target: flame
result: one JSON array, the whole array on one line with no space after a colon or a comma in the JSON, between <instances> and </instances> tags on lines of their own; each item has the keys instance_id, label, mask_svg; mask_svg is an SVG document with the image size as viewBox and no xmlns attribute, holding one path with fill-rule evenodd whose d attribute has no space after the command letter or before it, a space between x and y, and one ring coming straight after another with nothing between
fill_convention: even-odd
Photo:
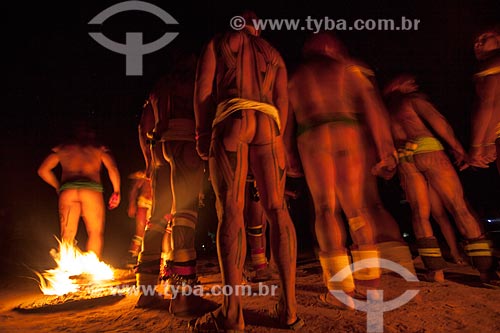
<instances>
[{"instance_id":1,"label":"flame","mask_svg":"<svg viewBox=\"0 0 500 333\"><path fill-rule=\"evenodd\" d=\"M40 288L44 295L57 295L59 296L78 291L81 287L101 281L112 280L114 276L114 272L112 267L100 261L95 252L83 252L71 243L63 241L59 241L59 252L54 249L50 252L58 266L53 269L47 270L43 273L36 273L40 279ZM86 281L82 283L78 279Z\"/></svg>"}]
</instances>

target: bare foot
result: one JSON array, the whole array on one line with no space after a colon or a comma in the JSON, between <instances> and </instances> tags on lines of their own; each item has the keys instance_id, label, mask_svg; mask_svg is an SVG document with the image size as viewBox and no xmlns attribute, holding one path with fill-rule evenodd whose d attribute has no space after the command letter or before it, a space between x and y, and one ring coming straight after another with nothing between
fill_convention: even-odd
<instances>
[{"instance_id":1,"label":"bare foot","mask_svg":"<svg viewBox=\"0 0 500 333\"><path fill-rule=\"evenodd\" d=\"M432 271L428 270L424 275L426 281L430 282L434 282L443 283L445 280L444 275L444 271L442 270L438 270Z\"/></svg>"},{"instance_id":2,"label":"bare foot","mask_svg":"<svg viewBox=\"0 0 500 333\"><path fill-rule=\"evenodd\" d=\"M453 262L458 265L462 266L466 266L467 264L466 260L459 254L451 254Z\"/></svg>"},{"instance_id":3,"label":"bare foot","mask_svg":"<svg viewBox=\"0 0 500 333\"><path fill-rule=\"evenodd\" d=\"M349 293L345 293L343 298L343 302L329 292L322 294L318 297L322 302L326 304L334 307L338 309L347 310L354 310L355 308L354 302L352 298L351 297L355 298L354 297L354 292Z\"/></svg>"}]
</instances>

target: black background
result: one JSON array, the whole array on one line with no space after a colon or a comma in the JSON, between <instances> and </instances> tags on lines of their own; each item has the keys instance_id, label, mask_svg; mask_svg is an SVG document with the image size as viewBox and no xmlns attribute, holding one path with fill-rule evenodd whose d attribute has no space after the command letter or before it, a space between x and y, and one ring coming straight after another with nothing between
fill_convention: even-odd
<instances>
[{"instance_id":1,"label":"black background","mask_svg":"<svg viewBox=\"0 0 500 333\"><path fill-rule=\"evenodd\" d=\"M205 42L214 34L227 28L230 18L244 8L253 9L260 18L328 18L345 20L391 18L398 22L401 16L420 20L419 31L356 31L338 32L353 56L362 59L374 69L381 85L394 74L402 71L415 73L422 88L448 120L467 150L474 96L471 78L475 70L475 61L472 50L474 36L483 26L500 21L500 1L322 1L293 2L283 1L222 2L218 1L149 1L164 9L180 23L176 26L167 26L154 15L138 12L121 13L107 20L102 27L89 26L88 22L98 13L119 1L11 2L2 5L4 14L2 41L4 80L0 147L2 156L1 167L2 178L0 212L2 270L10 269L11 264L38 267L50 264L49 249L57 244L53 236L59 234L56 193L36 175L36 170L43 159L60 139L68 123L75 118L86 117L95 122L101 138L112 150L122 175L122 204L118 209L107 213L104 258L116 264L120 256L125 254L133 231L133 221L126 216L128 182L126 176L143 166L136 130L143 101L150 86L170 65L170 50L180 46L199 53ZM179 36L170 44L157 52L143 56L143 76L125 76L125 56L111 51L98 44L87 34L92 31L101 31L112 40L123 43L127 31L143 32L145 43L155 40L167 31L179 31ZM460 174L468 199L481 216L499 215L499 178L494 168L478 171L469 170ZM291 72L300 58L300 49L307 32L281 30L262 33L282 54ZM384 196L390 210L403 223L407 222L407 208L400 203L397 180L382 183ZM294 220L305 229L303 220L310 220L310 212L302 210L303 202L294 207ZM104 178L107 198L110 192L109 180ZM79 235L80 242L84 241L85 233L82 225Z\"/></svg>"}]
</instances>

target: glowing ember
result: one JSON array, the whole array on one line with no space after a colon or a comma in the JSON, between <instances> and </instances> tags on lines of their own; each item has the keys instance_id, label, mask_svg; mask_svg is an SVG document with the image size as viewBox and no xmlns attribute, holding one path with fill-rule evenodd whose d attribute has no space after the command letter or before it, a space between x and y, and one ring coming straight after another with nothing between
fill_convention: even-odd
<instances>
[{"instance_id":1,"label":"glowing ember","mask_svg":"<svg viewBox=\"0 0 500 333\"><path fill-rule=\"evenodd\" d=\"M113 279L114 275L112 267L99 260L95 253L91 252L83 252L77 247L67 242L59 242L59 252L54 250L50 253L58 265L55 269L48 270L41 274L37 273L40 279L40 289L46 295L64 295L70 293L79 291L83 287L88 286L97 282Z\"/></svg>"}]
</instances>

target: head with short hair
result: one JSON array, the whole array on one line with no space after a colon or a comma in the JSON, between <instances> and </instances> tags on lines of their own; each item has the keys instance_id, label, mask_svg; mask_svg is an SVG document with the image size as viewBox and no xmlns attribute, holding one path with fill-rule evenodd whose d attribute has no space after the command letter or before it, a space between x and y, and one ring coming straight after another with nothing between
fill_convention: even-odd
<instances>
[{"instance_id":1,"label":"head with short hair","mask_svg":"<svg viewBox=\"0 0 500 333\"><path fill-rule=\"evenodd\" d=\"M487 58L494 52L500 48L500 24L496 24L482 30L475 39L474 44L474 51L475 55L478 60L483 60Z\"/></svg>"},{"instance_id":2,"label":"head with short hair","mask_svg":"<svg viewBox=\"0 0 500 333\"><path fill-rule=\"evenodd\" d=\"M385 86L383 90L383 95L386 96L392 93L397 91L404 94L414 92L418 90L418 86L415 81L416 81L416 77L413 74L405 73L397 76L391 80Z\"/></svg>"},{"instance_id":3,"label":"head with short hair","mask_svg":"<svg viewBox=\"0 0 500 333\"><path fill-rule=\"evenodd\" d=\"M93 145L97 145L97 133L95 127L90 119L81 118L77 117L78 118L72 120L67 124L65 129L66 135L65 143L83 145L81 146Z\"/></svg>"},{"instance_id":4,"label":"head with short hair","mask_svg":"<svg viewBox=\"0 0 500 333\"><path fill-rule=\"evenodd\" d=\"M331 32L318 32L310 35L306 40L303 46L302 50L303 56L307 58L313 56L321 55L338 60L343 60L348 57L348 53L347 49L343 43Z\"/></svg>"},{"instance_id":5,"label":"head with short hair","mask_svg":"<svg viewBox=\"0 0 500 333\"><path fill-rule=\"evenodd\" d=\"M254 24L254 22L258 20L258 17L254 11L250 10L244 10L238 15L241 16L245 21L245 29L250 32L258 36L261 32Z\"/></svg>"}]
</instances>

